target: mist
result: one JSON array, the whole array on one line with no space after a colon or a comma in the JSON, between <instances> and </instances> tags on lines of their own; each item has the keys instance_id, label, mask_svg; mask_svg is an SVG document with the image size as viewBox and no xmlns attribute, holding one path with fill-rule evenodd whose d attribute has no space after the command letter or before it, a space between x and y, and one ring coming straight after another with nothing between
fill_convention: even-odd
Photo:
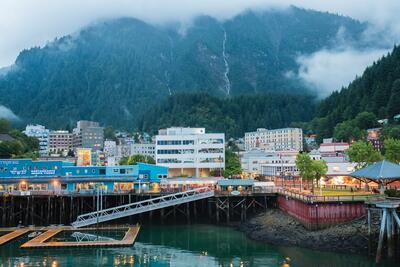
<instances>
[{"instance_id":1,"label":"mist","mask_svg":"<svg viewBox=\"0 0 400 267\"><path fill-rule=\"evenodd\" d=\"M117 0L113 1L99 0L90 0L80 1L76 0L62 1L40 0L35 1L27 0L1 0L0 5L0 67L12 65L21 50L35 46L43 46L55 38L78 31L83 27L95 21L120 17L134 17L153 24L160 24L172 21L178 21L188 25L195 16L202 15L209 15L221 20L226 20L248 9L257 10L264 10L270 8L286 8L290 5L348 16L363 21L369 22L371 26L367 32L385 31L385 50L381 47L367 51L358 50L353 47L330 51L324 49L311 55L301 55L296 59L300 66L298 72L301 79L312 86L321 90L322 96L345 85L357 75L361 75L363 70L375 60L379 59L394 43L398 43L400 34L400 1L396 0L341 0L331 1L309 0L193 0ZM353 63L351 67L345 64L346 60Z\"/></svg>"},{"instance_id":2,"label":"mist","mask_svg":"<svg viewBox=\"0 0 400 267\"><path fill-rule=\"evenodd\" d=\"M17 121L21 120L19 118L13 111L2 105L0 105L0 119L6 119L10 121Z\"/></svg>"}]
</instances>

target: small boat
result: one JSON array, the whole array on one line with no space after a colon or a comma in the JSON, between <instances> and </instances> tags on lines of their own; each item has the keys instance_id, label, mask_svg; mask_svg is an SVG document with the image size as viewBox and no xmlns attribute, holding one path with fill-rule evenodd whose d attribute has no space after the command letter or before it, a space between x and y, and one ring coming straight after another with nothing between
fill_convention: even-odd
<instances>
[{"instance_id":1,"label":"small boat","mask_svg":"<svg viewBox=\"0 0 400 267\"><path fill-rule=\"evenodd\" d=\"M42 234L42 232L40 232L36 231L38 232L33 232L28 235L28 238L33 238L38 236Z\"/></svg>"}]
</instances>

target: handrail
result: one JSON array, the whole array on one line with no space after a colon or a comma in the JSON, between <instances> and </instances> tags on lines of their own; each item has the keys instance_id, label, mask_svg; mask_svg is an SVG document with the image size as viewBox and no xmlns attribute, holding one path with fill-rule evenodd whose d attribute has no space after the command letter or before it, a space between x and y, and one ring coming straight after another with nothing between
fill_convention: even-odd
<instances>
[{"instance_id":1,"label":"handrail","mask_svg":"<svg viewBox=\"0 0 400 267\"><path fill-rule=\"evenodd\" d=\"M124 217L170 206L176 205L210 197L214 196L214 192L211 188L207 187L203 187L195 189L186 191L149 199L137 202L97 211L84 214L78 216L76 221L71 224L75 227L80 227Z\"/></svg>"},{"instance_id":2,"label":"handrail","mask_svg":"<svg viewBox=\"0 0 400 267\"><path fill-rule=\"evenodd\" d=\"M358 201L364 201L364 202L377 197L378 196L374 194L356 195L347 195L327 196L307 195L298 193L283 189L278 189L278 193L282 195L297 199L308 203L323 202L334 202L353 201L351 202Z\"/></svg>"}]
</instances>

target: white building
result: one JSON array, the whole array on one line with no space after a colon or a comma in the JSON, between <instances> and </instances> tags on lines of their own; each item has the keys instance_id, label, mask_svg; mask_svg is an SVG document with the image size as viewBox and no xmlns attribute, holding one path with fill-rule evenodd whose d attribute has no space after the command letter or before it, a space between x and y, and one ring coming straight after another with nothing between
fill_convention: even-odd
<instances>
[{"instance_id":1,"label":"white building","mask_svg":"<svg viewBox=\"0 0 400 267\"><path fill-rule=\"evenodd\" d=\"M210 171L215 170L223 170L225 167L225 135L222 133L205 133L205 128L192 128L172 127L174 128L161 129L156 137L155 157L157 165L169 167L169 176L184 176L182 175L201 177L210 176Z\"/></svg>"},{"instance_id":2,"label":"white building","mask_svg":"<svg viewBox=\"0 0 400 267\"><path fill-rule=\"evenodd\" d=\"M110 140L106 140L105 142L104 140L104 146L103 150L107 158L108 157L112 157L116 156L117 150L117 145L115 141Z\"/></svg>"},{"instance_id":3,"label":"white building","mask_svg":"<svg viewBox=\"0 0 400 267\"><path fill-rule=\"evenodd\" d=\"M138 143L136 144L132 144L130 145L131 151L130 150L131 155L138 155L136 154L148 156L155 158L155 151L156 147L155 143Z\"/></svg>"},{"instance_id":4,"label":"white building","mask_svg":"<svg viewBox=\"0 0 400 267\"><path fill-rule=\"evenodd\" d=\"M245 133L245 150L247 151L253 148L258 148L266 150L281 151L293 150L294 151L303 151L303 134L302 129L298 128L287 128L270 130L263 128L259 128L254 132L249 132Z\"/></svg>"},{"instance_id":5,"label":"white building","mask_svg":"<svg viewBox=\"0 0 400 267\"><path fill-rule=\"evenodd\" d=\"M289 177L298 176L299 174L298 170L295 163L296 159L296 157L297 156L293 155L276 154L272 156L263 164L261 164L261 174L265 176L275 177L280 176L284 176Z\"/></svg>"},{"instance_id":6,"label":"white building","mask_svg":"<svg viewBox=\"0 0 400 267\"><path fill-rule=\"evenodd\" d=\"M49 130L44 127L45 126L39 125L27 125L25 131L22 131L28 136L37 138L39 142L39 152L40 156L47 156L49 153Z\"/></svg>"},{"instance_id":7,"label":"white building","mask_svg":"<svg viewBox=\"0 0 400 267\"><path fill-rule=\"evenodd\" d=\"M244 172L245 172L251 175L254 174L254 175L261 174L261 165L264 164L268 163L270 158L272 157L272 154L260 149L252 149L241 154L241 166Z\"/></svg>"}]
</instances>

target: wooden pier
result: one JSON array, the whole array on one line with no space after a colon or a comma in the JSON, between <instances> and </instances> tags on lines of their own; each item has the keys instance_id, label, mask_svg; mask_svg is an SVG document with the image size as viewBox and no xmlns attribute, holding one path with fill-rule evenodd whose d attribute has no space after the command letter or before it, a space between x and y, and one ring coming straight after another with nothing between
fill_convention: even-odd
<instances>
[{"instance_id":1,"label":"wooden pier","mask_svg":"<svg viewBox=\"0 0 400 267\"><path fill-rule=\"evenodd\" d=\"M10 228L8 229L1 229L1 231L5 231L8 232L7 234L0 236L0 246L1 246L25 234L26 234L32 230L29 228L22 228L20 229Z\"/></svg>"},{"instance_id":2,"label":"wooden pier","mask_svg":"<svg viewBox=\"0 0 400 267\"><path fill-rule=\"evenodd\" d=\"M45 242L50 239L56 235L64 231L79 231L104 230L111 230L122 229L120 228L113 227L111 228L88 228L76 229L72 227L59 227L51 229L47 229L47 231L40 235L25 243L21 245L21 248L55 248L78 247L112 247L129 246L133 245L140 230L140 226L128 226L125 235L122 240L90 241L80 241L76 242L66 241L67 242L59 241L55 241Z\"/></svg>"}]
</instances>

